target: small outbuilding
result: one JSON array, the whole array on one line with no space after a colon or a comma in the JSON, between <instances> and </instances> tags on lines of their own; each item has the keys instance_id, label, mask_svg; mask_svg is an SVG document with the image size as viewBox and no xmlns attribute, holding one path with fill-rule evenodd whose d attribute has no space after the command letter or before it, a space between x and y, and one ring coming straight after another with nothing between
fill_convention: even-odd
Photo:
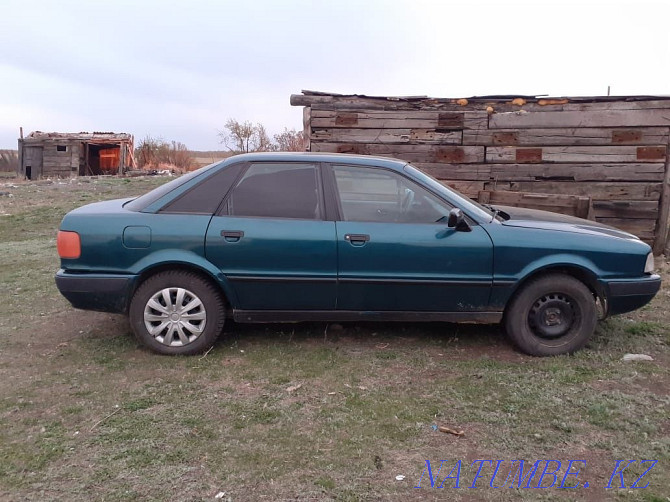
<instances>
[{"instance_id":1,"label":"small outbuilding","mask_svg":"<svg viewBox=\"0 0 670 502\"><path fill-rule=\"evenodd\" d=\"M124 133L98 132L63 133L34 131L18 140L19 163L17 175L32 180L47 177L70 177L90 175L122 175L126 171L135 167L134 152L134 139L132 135Z\"/></svg>"}]
</instances>

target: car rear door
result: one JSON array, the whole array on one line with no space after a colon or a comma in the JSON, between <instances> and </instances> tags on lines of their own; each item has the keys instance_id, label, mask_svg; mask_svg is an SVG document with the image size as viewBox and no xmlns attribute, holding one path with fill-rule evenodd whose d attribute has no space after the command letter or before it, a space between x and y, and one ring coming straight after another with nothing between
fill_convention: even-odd
<instances>
[{"instance_id":1,"label":"car rear door","mask_svg":"<svg viewBox=\"0 0 670 502\"><path fill-rule=\"evenodd\" d=\"M337 310L466 312L487 311L492 284L493 244L487 232L479 225L471 224L470 231L459 231L447 227L447 216L452 206L425 188L395 171L377 168L341 165L332 165L328 178L328 185L337 195L340 215L337 222L338 279Z\"/></svg>"},{"instance_id":2,"label":"car rear door","mask_svg":"<svg viewBox=\"0 0 670 502\"><path fill-rule=\"evenodd\" d=\"M319 163L256 162L251 163L224 201L223 208L212 219L206 235L206 257L219 268L229 281L236 295L235 307L244 310L331 310L335 308L337 264L336 259L335 222L324 220L323 193Z\"/></svg>"}]
</instances>

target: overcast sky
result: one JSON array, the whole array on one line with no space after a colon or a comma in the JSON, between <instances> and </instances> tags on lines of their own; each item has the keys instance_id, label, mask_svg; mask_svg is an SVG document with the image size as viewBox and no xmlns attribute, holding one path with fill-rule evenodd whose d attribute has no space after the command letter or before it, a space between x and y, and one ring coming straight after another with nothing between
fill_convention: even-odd
<instances>
[{"instance_id":1,"label":"overcast sky","mask_svg":"<svg viewBox=\"0 0 670 502\"><path fill-rule=\"evenodd\" d=\"M304 89L373 95L427 95L439 98L494 94L604 95L609 84L613 94L670 94L670 1L531 1L527 2L395 0L278 1L68 0L50 1L0 0L0 148L15 148L20 125L26 134L34 130L67 132L90 131L130 132L139 140L147 135L184 142L190 149L205 150L222 149L216 133L229 118L262 122L272 134L285 127L301 129L301 108L289 106L289 96Z\"/></svg>"}]
</instances>

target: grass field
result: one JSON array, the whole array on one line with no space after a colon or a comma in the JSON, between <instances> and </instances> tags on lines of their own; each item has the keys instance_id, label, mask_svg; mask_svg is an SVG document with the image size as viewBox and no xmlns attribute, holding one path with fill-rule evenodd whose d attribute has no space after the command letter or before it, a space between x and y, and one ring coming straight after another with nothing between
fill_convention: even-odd
<instances>
[{"instance_id":1,"label":"grass field","mask_svg":"<svg viewBox=\"0 0 670 502\"><path fill-rule=\"evenodd\" d=\"M670 491L670 331L668 325L670 292L665 286L651 305L635 313L602 322L590 346L573 356L538 359L518 354L496 326L372 324L227 325L224 335L207 355L185 358L160 357L138 347L123 316L73 310L57 291L52 277L58 266L54 236L64 212L88 202L140 194L165 180L152 178L86 180L60 183L0 183L0 228L0 500L234 500L621 500L666 501ZM561 461L554 488L535 488L543 471L553 472L559 466L546 460ZM652 355L652 362L621 362L626 352ZM620 475L611 476L618 460L637 460ZM525 461L522 479L536 463L535 476L518 481L518 458ZM630 486L652 463L641 460L658 460L635 489ZM464 431L461 437L435 430L436 425ZM669 265L656 259L667 283ZM578 476L565 475L570 460L575 460L571 472L581 469ZM480 464L482 477L470 488ZM547 473L541 486L554 481Z\"/></svg>"}]
</instances>

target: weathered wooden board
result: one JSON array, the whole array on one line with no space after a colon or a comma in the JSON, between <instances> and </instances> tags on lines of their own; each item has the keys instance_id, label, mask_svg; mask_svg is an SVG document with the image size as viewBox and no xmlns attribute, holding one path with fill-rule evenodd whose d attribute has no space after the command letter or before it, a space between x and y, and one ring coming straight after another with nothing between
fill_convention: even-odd
<instances>
[{"instance_id":1,"label":"weathered wooden board","mask_svg":"<svg viewBox=\"0 0 670 502\"><path fill-rule=\"evenodd\" d=\"M44 163L43 166L45 171L48 170L54 171L57 170L65 170L69 171L71 169L71 165L69 160L68 158L68 162L62 163Z\"/></svg>"},{"instance_id":2,"label":"weathered wooden board","mask_svg":"<svg viewBox=\"0 0 670 502\"><path fill-rule=\"evenodd\" d=\"M399 128L453 130L485 128L488 120L488 114L484 112L445 112L423 111L403 111L399 112L387 111L323 111L311 109L311 128L332 128L336 127L349 128L386 128L390 129Z\"/></svg>"},{"instance_id":3,"label":"weathered wooden board","mask_svg":"<svg viewBox=\"0 0 670 502\"><path fill-rule=\"evenodd\" d=\"M647 162L664 163L666 159L666 146L554 146L530 148L499 146L501 147L486 147L486 162L516 163L523 162L539 163L544 162L575 162L586 163L590 162L597 163L622 162Z\"/></svg>"},{"instance_id":4,"label":"weathered wooden board","mask_svg":"<svg viewBox=\"0 0 670 502\"><path fill-rule=\"evenodd\" d=\"M470 164L434 163L428 163L414 162L413 165L422 171L438 179L462 180L477 181L489 181L494 179L491 174L491 165L487 164L478 164L474 163Z\"/></svg>"},{"instance_id":5,"label":"weathered wooden board","mask_svg":"<svg viewBox=\"0 0 670 502\"><path fill-rule=\"evenodd\" d=\"M324 143L312 141L311 148L313 152L345 153L388 156L414 162L422 162L437 163L441 162L452 163L461 163L484 162L484 147L474 146L467 147L434 145L407 145L352 143Z\"/></svg>"},{"instance_id":6,"label":"weathered wooden board","mask_svg":"<svg viewBox=\"0 0 670 502\"><path fill-rule=\"evenodd\" d=\"M473 164L433 163L415 163L415 165L432 176L449 176L455 179L517 181L595 181L599 182L614 181L646 181L659 182L663 180L665 169L664 164L653 163L591 164L513 164L495 163Z\"/></svg>"},{"instance_id":7,"label":"weathered wooden board","mask_svg":"<svg viewBox=\"0 0 670 502\"><path fill-rule=\"evenodd\" d=\"M316 141L358 143L384 143L407 144L411 143L420 144L461 144L463 131L448 131L433 129L412 129L408 128L392 129L387 128L379 129L324 128L313 128L310 140Z\"/></svg>"},{"instance_id":8,"label":"weathered wooden board","mask_svg":"<svg viewBox=\"0 0 670 502\"><path fill-rule=\"evenodd\" d=\"M620 229L633 234L648 242L653 240L656 220L652 219L631 219L609 218L596 218L597 221Z\"/></svg>"},{"instance_id":9,"label":"weathered wooden board","mask_svg":"<svg viewBox=\"0 0 670 502\"><path fill-rule=\"evenodd\" d=\"M586 196L565 195L499 191L480 191L478 194L478 202L485 204L494 204L545 210L575 216L582 218L589 219L593 218L593 208L591 204L591 198Z\"/></svg>"},{"instance_id":10,"label":"weathered wooden board","mask_svg":"<svg viewBox=\"0 0 670 502\"><path fill-rule=\"evenodd\" d=\"M327 109L331 110L344 109L379 110L437 110L458 111L485 110L487 106L493 106L496 111L501 112L522 110L531 111L597 111L622 110L670 109L670 99L632 100L623 99L606 101L588 101L571 98L540 98L536 100L529 100L522 107L512 103L512 98L499 99L493 98L469 98L467 104L454 98L431 98L427 97L417 98L388 97L379 98L362 96L292 95L289 102L294 106L306 106L315 109ZM548 100L561 104L540 105Z\"/></svg>"},{"instance_id":11,"label":"weathered wooden board","mask_svg":"<svg viewBox=\"0 0 670 502\"><path fill-rule=\"evenodd\" d=\"M316 96L292 95L289 102L293 106L310 106L313 110L322 109L330 109L328 110L341 109L382 110L419 110L445 108L452 110L461 110L465 108L455 103L455 100L447 99L413 99L411 100L399 98L395 99L391 98L379 98L356 96Z\"/></svg>"},{"instance_id":12,"label":"weathered wooden board","mask_svg":"<svg viewBox=\"0 0 670 502\"><path fill-rule=\"evenodd\" d=\"M656 220L658 216L659 203L655 201L639 201L635 200L607 201L593 201L594 210L596 217L603 218L638 219L651 219Z\"/></svg>"},{"instance_id":13,"label":"weathered wooden board","mask_svg":"<svg viewBox=\"0 0 670 502\"><path fill-rule=\"evenodd\" d=\"M489 128L493 129L506 128L554 128L577 127L623 127L648 126L670 126L670 114L668 109L648 109L646 110L615 110L582 112L578 111L541 111L533 112L523 111L492 114L489 119Z\"/></svg>"},{"instance_id":14,"label":"weathered wooden board","mask_svg":"<svg viewBox=\"0 0 670 502\"><path fill-rule=\"evenodd\" d=\"M48 163L59 165L64 165L68 164L69 166L70 162L71 156L67 155L63 157L58 157L50 155L46 155L42 158L44 158L44 162L45 166Z\"/></svg>"},{"instance_id":15,"label":"weathered wooden board","mask_svg":"<svg viewBox=\"0 0 670 502\"><path fill-rule=\"evenodd\" d=\"M662 183L629 183L617 182L607 183L585 182L569 182L544 181L540 182L485 182L485 190L504 190L545 193L566 194L590 196L594 200L636 200L659 201Z\"/></svg>"},{"instance_id":16,"label":"weathered wooden board","mask_svg":"<svg viewBox=\"0 0 670 502\"><path fill-rule=\"evenodd\" d=\"M670 110L670 99L645 100L633 101L576 101L571 98L567 98L567 103L543 105L542 102L547 100L547 98L541 98L535 101L529 101L522 106L518 106L511 103L511 101L499 101L493 100L488 103L497 113L504 112L511 112L523 110L528 112L563 111L592 112L597 111L662 109ZM475 105L480 102L472 100L471 104ZM548 98L550 102L559 100Z\"/></svg>"},{"instance_id":17,"label":"weathered wooden board","mask_svg":"<svg viewBox=\"0 0 670 502\"><path fill-rule=\"evenodd\" d=\"M647 181L658 182L662 180L664 173L664 164L508 164L490 164L492 179L515 181L594 181L598 182L621 181Z\"/></svg>"},{"instance_id":18,"label":"weathered wooden board","mask_svg":"<svg viewBox=\"0 0 670 502\"><path fill-rule=\"evenodd\" d=\"M65 163L57 163L47 162L43 164L43 171L65 170L69 171L71 168L71 164L69 161Z\"/></svg>"},{"instance_id":19,"label":"weathered wooden board","mask_svg":"<svg viewBox=\"0 0 670 502\"><path fill-rule=\"evenodd\" d=\"M484 187L484 183L482 182L471 181L451 180L439 180L440 182L449 187L454 189L462 194L466 195L468 197L475 199L477 195Z\"/></svg>"},{"instance_id":20,"label":"weathered wooden board","mask_svg":"<svg viewBox=\"0 0 670 502\"><path fill-rule=\"evenodd\" d=\"M65 152L60 152L50 151L44 150L43 159L50 159L54 161L69 161L70 158L74 156L78 156L78 152L69 151Z\"/></svg>"},{"instance_id":21,"label":"weathered wooden board","mask_svg":"<svg viewBox=\"0 0 670 502\"><path fill-rule=\"evenodd\" d=\"M535 129L475 129L463 131L463 145L500 146L568 146L605 145L667 145L670 129L663 127L640 127L638 128L557 128Z\"/></svg>"}]
</instances>

